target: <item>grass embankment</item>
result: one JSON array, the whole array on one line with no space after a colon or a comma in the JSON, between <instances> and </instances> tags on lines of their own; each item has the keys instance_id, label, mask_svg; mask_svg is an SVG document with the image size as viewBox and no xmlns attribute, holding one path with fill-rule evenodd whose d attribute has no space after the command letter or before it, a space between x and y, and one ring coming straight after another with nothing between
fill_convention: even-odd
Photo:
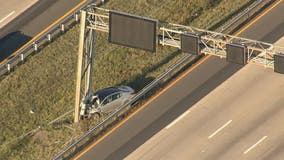
<instances>
[{"instance_id":1,"label":"grass embankment","mask_svg":"<svg viewBox=\"0 0 284 160\"><path fill-rule=\"evenodd\" d=\"M56 125L46 125L51 121L62 114L73 108L75 88L75 78L77 58L77 52L79 32L79 26L77 25L71 29L65 34L46 47L13 72L0 82L0 114L1 118L0 125L1 129L0 136L0 159L48 159L64 147L66 143L72 136L73 130L68 128L72 126L72 117L67 118ZM138 90L155 78L158 74L166 70L168 66L172 64L182 56L175 48L163 47L158 47L158 53L150 53L109 44L107 40L107 35L103 33L97 33L95 64L95 83L94 90L105 87L124 84L129 85ZM105 7L146 16L175 23L185 24L203 28L209 28L250 1L248 0L180 0L176 1L170 0L164 0L162 4L160 0L139 0L127 1L127 3L123 0L115 0L108 3ZM24 138L14 139L33 129L39 128L37 126L42 126L37 132ZM33 115L30 111L34 111Z\"/></svg>"}]
</instances>

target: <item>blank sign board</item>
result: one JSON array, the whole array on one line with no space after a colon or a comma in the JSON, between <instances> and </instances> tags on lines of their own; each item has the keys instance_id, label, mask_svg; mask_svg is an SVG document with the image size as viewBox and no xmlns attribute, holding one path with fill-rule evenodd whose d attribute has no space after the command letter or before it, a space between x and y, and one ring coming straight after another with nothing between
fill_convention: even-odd
<instances>
[{"instance_id":1,"label":"blank sign board","mask_svg":"<svg viewBox=\"0 0 284 160\"><path fill-rule=\"evenodd\" d=\"M284 74L284 54L275 54L274 57L274 70L275 72Z\"/></svg>"},{"instance_id":2,"label":"blank sign board","mask_svg":"<svg viewBox=\"0 0 284 160\"><path fill-rule=\"evenodd\" d=\"M200 52L199 39L200 39L198 35L188 34L181 34L181 48L182 52L188 53L191 54L196 55L200 54Z\"/></svg>"},{"instance_id":3,"label":"blank sign board","mask_svg":"<svg viewBox=\"0 0 284 160\"><path fill-rule=\"evenodd\" d=\"M109 26L110 24L109 37L109 42L112 43L116 44L130 47L135 48L137 48L153 52L155 52L156 48L156 32L157 20L151 19L146 18L128 14L116 11L110 11Z\"/></svg>"},{"instance_id":4,"label":"blank sign board","mask_svg":"<svg viewBox=\"0 0 284 160\"><path fill-rule=\"evenodd\" d=\"M226 55L227 53L226 58L228 62L230 62L238 64L242 64L243 65L247 63L247 54L246 50L247 50L245 46L240 44L235 44L229 43L227 44L226 45Z\"/></svg>"}]
</instances>

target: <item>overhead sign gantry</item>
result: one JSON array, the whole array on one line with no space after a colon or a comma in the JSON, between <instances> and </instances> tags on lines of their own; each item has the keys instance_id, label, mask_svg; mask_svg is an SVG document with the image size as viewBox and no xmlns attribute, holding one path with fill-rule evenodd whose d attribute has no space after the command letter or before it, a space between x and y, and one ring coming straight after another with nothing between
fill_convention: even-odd
<instances>
[{"instance_id":1,"label":"overhead sign gantry","mask_svg":"<svg viewBox=\"0 0 284 160\"><path fill-rule=\"evenodd\" d=\"M144 17L129 14L100 8L91 5L87 10L81 12L81 28L78 59L78 66L75 103L75 115L74 121L78 123L79 119L80 103L87 99L91 91L93 83L92 77L95 46L95 31L100 31L109 33L109 42L130 47L143 49L148 51L155 52L157 44L179 48L186 53L197 55L202 53L217 56L224 58L229 62L237 63L243 65L250 63L258 64L267 68L272 68L276 72L284 74L284 56L281 52L284 48L269 43L248 39L226 34L177 24L162 22ZM85 82L85 87L80 83L84 80Z\"/></svg>"}]
</instances>

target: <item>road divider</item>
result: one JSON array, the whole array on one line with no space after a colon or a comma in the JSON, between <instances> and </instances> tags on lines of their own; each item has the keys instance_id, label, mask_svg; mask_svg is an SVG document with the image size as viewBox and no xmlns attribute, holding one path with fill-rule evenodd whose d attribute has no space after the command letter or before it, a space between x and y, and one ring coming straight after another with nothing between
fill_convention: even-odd
<instances>
[{"instance_id":1,"label":"road divider","mask_svg":"<svg viewBox=\"0 0 284 160\"><path fill-rule=\"evenodd\" d=\"M268 137L266 136L263 137L258 141L250 147L245 151L244 150L243 154L246 154L258 145Z\"/></svg>"},{"instance_id":2,"label":"road divider","mask_svg":"<svg viewBox=\"0 0 284 160\"><path fill-rule=\"evenodd\" d=\"M171 123L165 127L167 128L165 129L169 129L170 128L183 118L189 113L192 111L188 110L180 116Z\"/></svg>"},{"instance_id":3,"label":"road divider","mask_svg":"<svg viewBox=\"0 0 284 160\"><path fill-rule=\"evenodd\" d=\"M11 12L6 16L0 20L0 24L1 23L11 16L16 12L14 11Z\"/></svg>"},{"instance_id":4,"label":"road divider","mask_svg":"<svg viewBox=\"0 0 284 160\"><path fill-rule=\"evenodd\" d=\"M231 120L229 120L229 121L224 124L224 125L219 128L209 136L208 135L208 139L211 139L213 137L226 127L233 121Z\"/></svg>"}]
</instances>

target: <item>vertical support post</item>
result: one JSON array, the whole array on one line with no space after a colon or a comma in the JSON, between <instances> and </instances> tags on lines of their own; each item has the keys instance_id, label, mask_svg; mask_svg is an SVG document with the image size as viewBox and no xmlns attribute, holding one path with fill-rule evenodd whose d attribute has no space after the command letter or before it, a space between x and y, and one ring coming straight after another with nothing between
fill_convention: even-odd
<instances>
[{"instance_id":1,"label":"vertical support post","mask_svg":"<svg viewBox=\"0 0 284 160\"><path fill-rule=\"evenodd\" d=\"M267 50L265 48L265 56L264 54L265 58L265 66L263 67L267 68Z\"/></svg>"},{"instance_id":2,"label":"vertical support post","mask_svg":"<svg viewBox=\"0 0 284 160\"><path fill-rule=\"evenodd\" d=\"M75 110L74 119L74 123L78 123L79 121L80 97L81 88L81 84L82 78L81 80L82 74L83 57L84 47L85 32L86 18L86 11L82 11L81 13L80 30L79 46L78 53L78 62L77 67L76 84L75 102Z\"/></svg>"},{"instance_id":3,"label":"vertical support post","mask_svg":"<svg viewBox=\"0 0 284 160\"><path fill-rule=\"evenodd\" d=\"M98 25L98 18L95 14L94 17L94 22L96 29Z\"/></svg>"},{"instance_id":4,"label":"vertical support post","mask_svg":"<svg viewBox=\"0 0 284 160\"><path fill-rule=\"evenodd\" d=\"M213 41L214 50L214 54L218 53L217 52L217 45L215 41Z\"/></svg>"},{"instance_id":5,"label":"vertical support post","mask_svg":"<svg viewBox=\"0 0 284 160\"><path fill-rule=\"evenodd\" d=\"M86 61L87 67L86 78L85 91L85 95L89 95L90 91L91 92L93 85L93 73L94 57L94 51L95 43L94 45L95 37L95 30L90 30L89 33L88 37L89 37L88 41L87 50Z\"/></svg>"},{"instance_id":6,"label":"vertical support post","mask_svg":"<svg viewBox=\"0 0 284 160\"><path fill-rule=\"evenodd\" d=\"M162 46L164 46L165 35L165 31L163 29L162 31ZM164 29L164 27L161 28Z\"/></svg>"}]
</instances>

